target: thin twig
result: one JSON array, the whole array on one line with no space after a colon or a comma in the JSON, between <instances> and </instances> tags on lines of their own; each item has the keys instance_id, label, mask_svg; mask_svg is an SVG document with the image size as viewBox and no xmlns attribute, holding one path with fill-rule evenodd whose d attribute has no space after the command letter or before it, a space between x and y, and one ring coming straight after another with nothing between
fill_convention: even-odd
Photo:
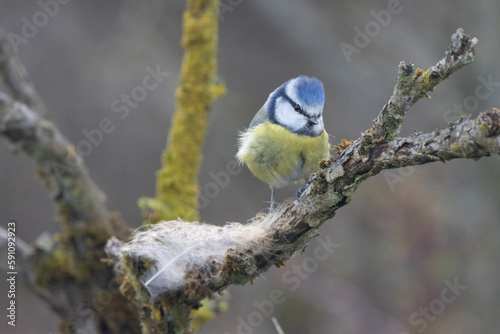
<instances>
[{"instance_id":1,"label":"thin twig","mask_svg":"<svg viewBox=\"0 0 500 334\"><path fill-rule=\"evenodd\" d=\"M272 322L275 328L277 333L280 334L285 334L285 333L282 329L277 319L273 316L274 317L271 317Z\"/></svg>"},{"instance_id":2,"label":"thin twig","mask_svg":"<svg viewBox=\"0 0 500 334\"><path fill-rule=\"evenodd\" d=\"M102 222L105 228L107 224L107 209L105 203L105 196L90 177L81 157L77 153L73 145L63 136L55 125L23 103L14 100L0 92L0 135L10 142L14 148L18 148L34 159L38 166L37 176L52 194L55 201L64 212L61 216L71 222Z\"/></svg>"},{"instance_id":3,"label":"thin twig","mask_svg":"<svg viewBox=\"0 0 500 334\"><path fill-rule=\"evenodd\" d=\"M23 240L16 236L15 236L12 243L15 245L15 251L16 261L18 264L20 260L24 262L32 255L34 251L32 247L27 243ZM0 250L4 250L8 249L9 243L9 238L8 231L2 227L0 227Z\"/></svg>"}]
</instances>

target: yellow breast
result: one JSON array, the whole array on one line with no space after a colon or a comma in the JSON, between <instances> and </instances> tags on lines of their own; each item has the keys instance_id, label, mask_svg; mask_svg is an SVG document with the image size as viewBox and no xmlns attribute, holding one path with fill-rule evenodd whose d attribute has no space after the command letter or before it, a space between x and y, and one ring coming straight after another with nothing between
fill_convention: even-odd
<instances>
[{"instance_id":1,"label":"yellow breast","mask_svg":"<svg viewBox=\"0 0 500 334\"><path fill-rule=\"evenodd\" d=\"M330 155L329 150L328 134L323 130L322 134L316 137L295 134L282 126L265 121L242 134L239 140L239 150L236 156L240 163L245 163L253 174L262 181L274 188L278 188L288 183L305 177L311 173L319 170L319 161L322 159L328 159Z\"/></svg>"}]
</instances>

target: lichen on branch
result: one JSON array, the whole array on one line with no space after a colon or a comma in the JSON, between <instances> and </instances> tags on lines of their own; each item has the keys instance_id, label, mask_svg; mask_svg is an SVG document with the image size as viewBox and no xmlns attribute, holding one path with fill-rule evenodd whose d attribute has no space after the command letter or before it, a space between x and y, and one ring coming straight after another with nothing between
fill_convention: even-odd
<instances>
[{"instance_id":1,"label":"lichen on branch","mask_svg":"<svg viewBox=\"0 0 500 334\"><path fill-rule=\"evenodd\" d=\"M475 54L475 47L478 42L477 38L471 38L464 34L463 29L460 28L451 36L452 42L444 57L435 65L424 71L419 68L415 69L415 65L409 62L401 62L399 66L397 83L394 89L392 96L374 121L373 125L364 136L365 140L385 141L389 141L395 138L398 134L407 112L417 101L424 97L429 97L428 93L434 90L437 85L462 67L469 64L474 60Z\"/></svg>"},{"instance_id":2,"label":"lichen on branch","mask_svg":"<svg viewBox=\"0 0 500 334\"><path fill-rule=\"evenodd\" d=\"M36 168L36 178L48 190L57 209L57 220L62 223L63 228L61 233L52 235L45 234L39 237L22 259L23 266L20 274L27 286L47 304L62 319L61 332L99 332L99 328L103 327L114 333L130 333L138 328L138 317L132 305L117 291L109 292L110 299L108 307L104 309L94 303L97 293L108 290L108 284L114 280L112 268L101 260L105 257L104 244L113 235L125 239L129 232L116 214L109 212L106 203L106 197L90 176L82 157L76 152L75 148L60 131L55 123L49 119L43 103L30 81L24 68L9 44L7 37L0 28L0 76L6 91L0 93L0 136L7 141L14 152L23 152L34 161ZM88 305L88 310L93 313L92 319L85 318L74 305Z\"/></svg>"},{"instance_id":3,"label":"lichen on branch","mask_svg":"<svg viewBox=\"0 0 500 334\"><path fill-rule=\"evenodd\" d=\"M168 220L180 218L189 221L195 221L199 219L198 210L198 198L199 194L198 177L201 166L203 144L207 127L208 113L216 98L225 92L224 86L216 81L217 67L218 16L219 0L189 0L184 14L182 44L185 50L181 71L180 83L176 93L176 107L168 137L167 146L162 155L162 167L157 173L157 190L155 198L141 198L138 203L142 211L145 223L154 223L161 220Z\"/></svg>"},{"instance_id":4,"label":"lichen on branch","mask_svg":"<svg viewBox=\"0 0 500 334\"><path fill-rule=\"evenodd\" d=\"M309 185L297 201L282 204L275 212L268 215L257 215L249 225L234 223L225 228L186 223L178 220L157 223L155 228L138 233L127 246L112 248L119 273L135 287L134 292L144 300L152 298L154 305L169 304L197 307L202 299L222 291L231 284L245 284L254 280L273 265L280 266L295 253L304 249L311 238L319 234L317 228L327 220L333 217L338 209L348 204L357 188L364 180L379 173L383 170L459 158L475 159L500 153L500 113L498 109L487 110L474 119L463 117L446 128L425 134L417 134L404 138L397 138L402 123L411 106L431 91L442 81L455 71L473 61L477 39L468 37L460 28L452 35L452 43L444 58L424 72L407 62L402 62L399 67L397 82L389 102L383 107L371 128L363 132L361 137L351 142L344 141L336 147L340 154L336 159L332 158L321 162L321 171L311 175L308 181ZM247 236L241 243L228 242L226 249L215 248L209 245L222 237L230 241L233 235L242 232ZM152 295L145 286L152 279L159 279ZM182 272L176 274L176 281L171 277L173 268ZM168 235L173 225L176 229L176 234ZM197 250L191 255L189 249ZM170 261L164 260L166 253ZM190 238L183 237L188 233Z\"/></svg>"}]
</instances>

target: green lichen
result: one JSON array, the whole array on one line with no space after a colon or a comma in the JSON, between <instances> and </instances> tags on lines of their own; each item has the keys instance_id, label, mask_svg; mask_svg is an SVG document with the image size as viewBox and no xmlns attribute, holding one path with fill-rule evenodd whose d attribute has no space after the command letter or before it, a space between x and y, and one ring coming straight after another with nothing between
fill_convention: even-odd
<instances>
[{"instance_id":1,"label":"green lichen","mask_svg":"<svg viewBox=\"0 0 500 334\"><path fill-rule=\"evenodd\" d=\"M202 150L207 126L208 112L216 98L225 92L224 85L216 80L217 65L218 11L219 2L215 0L190 0L184 15L182 44L185 50L181 71L180 85L176 91L176 107L167 141L167 146L162 155L162 167L157 174L157 186L156 199L141 198L138 203L143 213L145 223L153 223L163 220L170 220L180 218L189 221L199 221L199 216L197 207L199 190L198 177L202 160Z\"/></svg>"},{"instance_id":2,"label":"green lichen","mask_svg":"<svg viewBox=\"0 0 500 334\"><path fill-rule=\"evenodd\" d=\"M57 248L53 249L50 253L44 254L44 258L38 267L36 283L46 288L55 287L72 283L81 284L85 284L97 277L103 272L109 272L109 266L101 260L106 257L103 249L106 242L110 236L102 225L98 224L77 225L73 224L66 224L66 230L64 234L58 234L54 235L54 241L58 242ZM79 249L73 245L77 244L84 247L86 251L81 254L76 255L74 249Z\"/></svg>"},{"instance_id":3,"label":"green lichen","mask_svg":"<svg viewBox=\"0 0 500 334\"><path fill-rule=\"evenodd\" d=\"M64 286L74 281L75 271L75 260L71 253L67 252L62 249L56 249L40 263L35 280L37 284L47 289L51 289L53 287Z\"/></svg>"},{"instance_id":4,"label":"green lichen","mask_svg":"<svg viewBox=\"0 0 500 334\"><path fill-rule=\"evenodd\" d=\"M191 316L193 319L191 323L191 327L195 330L198 331L202 324L210 321L216 317L218 313L226 312L228 308L227 301L221 299L214 301L206 299L201 302L201 306L199 309L191 311Z\"/></svg>"}]
</instances>

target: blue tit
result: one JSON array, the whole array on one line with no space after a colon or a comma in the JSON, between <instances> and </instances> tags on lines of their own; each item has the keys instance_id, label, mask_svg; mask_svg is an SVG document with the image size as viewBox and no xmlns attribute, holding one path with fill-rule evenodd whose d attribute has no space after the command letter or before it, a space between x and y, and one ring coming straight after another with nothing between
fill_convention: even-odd
<instances>
[{"instance_id":1,"label":"blue tit","mask_svg":"<svg viewBox=\"0 0 500 334\"><path fill-rule=\"evenodd\" d=\"M303 179L310 174L319 170L319 161L330 157L328 135L324 129L322 116L325 96L322 82L318 79L304 76L300 76L286 82L271 93L263 106L257 113L246 130L240 133L237 153L236 157L240 164L246 164L252 173L259 179L271 187L271 196L270 213L274 207L274 190L295 181Z\"/></svg>"}]
</instances>

